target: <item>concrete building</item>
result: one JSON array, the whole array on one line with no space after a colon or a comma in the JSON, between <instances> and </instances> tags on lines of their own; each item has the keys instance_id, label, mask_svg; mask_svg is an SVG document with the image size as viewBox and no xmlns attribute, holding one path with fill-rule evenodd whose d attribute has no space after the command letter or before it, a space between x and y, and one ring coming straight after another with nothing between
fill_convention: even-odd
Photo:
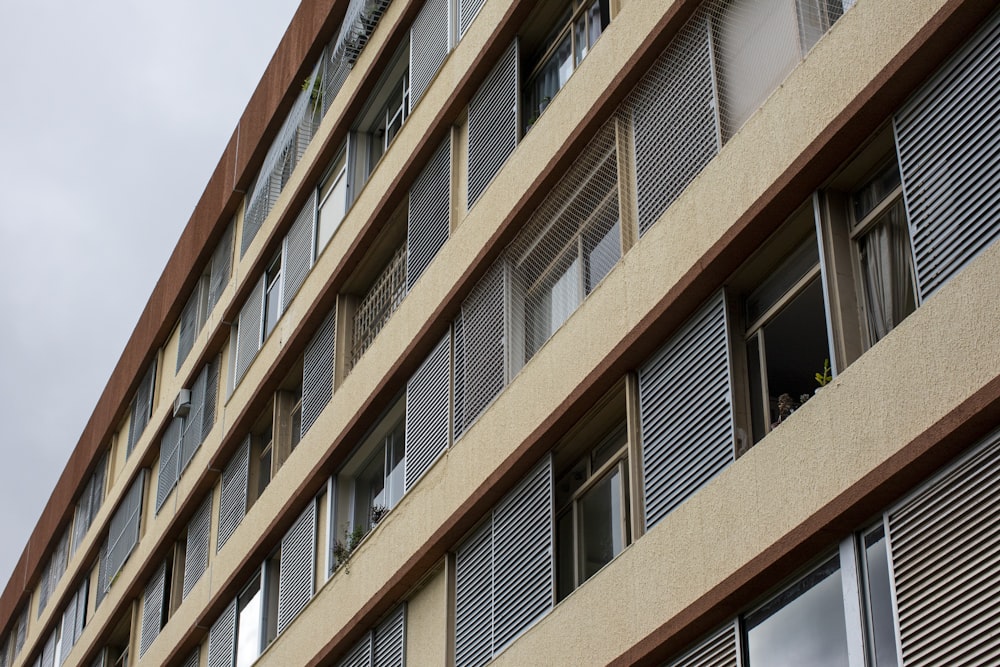
<instances>
[{"instance_id":1,"label":"concrete building","mask_svg":"<svg viewBox=\"0 0 1000 667\"><path fill-rule=\"evenodd\" d=\"M1000 650L1000 243L1000 15L984 0L304 0L247 107L0 599L0 666L482 665L909 665L996 664Z\"/></svg>"}]
</instances>

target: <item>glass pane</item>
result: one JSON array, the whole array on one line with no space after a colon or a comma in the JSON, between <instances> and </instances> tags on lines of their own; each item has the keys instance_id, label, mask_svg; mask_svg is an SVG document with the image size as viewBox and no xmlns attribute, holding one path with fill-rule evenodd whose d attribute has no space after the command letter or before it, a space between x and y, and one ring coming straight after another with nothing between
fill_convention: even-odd
<instances>
[{"instance_id":1,"label":"glass pane","mask_svg":"<svg viewBox=\"0 0 1000 667\"><path fill-rule=\"evenodd\" d=\"M624 545L622 505L621 500L621 476L617 468L580 499L580 534L581 580L585 581L620 553Z\"/></svg>"},{"instance_id":2,"label":"glass pane","mask_svg":"<svg viewBox=\"0 0 1000 667\"><path fill-rule=\"evenodd\" d=\"M557 518L556 534L557 583L557 599L560 600L574 590L575 586L574 560L572 511L568 510Z\"/></svg>"},{"instance_id":3,"label":"glass pane","mask_svg":"<svg viewBox=\"0 0 1000 667\"><path fill-rule=\"evenodd\" d=\"M527 108L525 114L527 120L526 124L530 126L544 110L555 95L562 87L568 79L573 70L573 58L570 34L567 32L555 50L540 68L529 87Z\"/></svg>"},{"instance_id":4,"label":"glass pane","mask_svg":"<svg viewBox=\"0 0 1000 667\"><path fill-rule=\"evenodd\" d=\"M589 44L589 49L593 47L602 32L602 22L600 10L600 0L596 0L592 4L588 11L588 22Z\"/></svg>"},{"instance_id":5,"label":"glass pane","mask_svg":"<svg viewBox=\"0 0 1000 667\"><path fill-rule=\"evenodd\" d=\"M556 510L562 509L569 503L573 495L583 484L588 479L587 464L586 458L576 462L570 470L557 480L555 490L555 494Z\"/></svg>"},{"instance_id":6,"label":"glass pane","mask_svg":"<svg viewBox=\"0 0 1000 667\"><path fill-rule=\"evenodd\" d=\"M578 66L582 61L589 51L587 27L586 23L587 19L586 14L582 14L576 21L574 25L574 51L575 65Z\"/></svg>"},{"instance_id":7,"label":"glass pane","mask_svg":"<svg viewBox=\"0 0 1000 667\"><path fill-rule=\"evenodd\" d=\"M889 570L886 547L886 542L883 528L867 535L865 540L866 600L871 645L871 650L874 656L873 664L877 667L897 667L897 659L894 624L892 607Z\"/></svg>"},{"instance_id":8,"label":"glass pane","mask_svg":"<svg viewBox=\"0 0 1000 667\"><path fill-rule=\"evenodd\" d=\"M754 667L831 667L848 665L847 640L841 576L836 556L746 619L747 634L746 639L750 665Z\"/></svg>"},{"instance_id":9,"label":"glass pane","mask_svg":"<svg viewBox=\"0 0 1000 667\"><path fill-rule=\"evenodd\" d=\"M389 437L386 444L387 476L387 508L393 507L403 495L404 487L405 447L403 424L400 424Z\"/></svg>"},{"instance_id":10,"label":"glass pane","mask_svg":"<svg viewBox=\"0 0 1000 667\"><path fill-rule=\"evenodd\" d=\"M258 484L258 490L257 495L260 496L269 484L271 478L272 458L272 448L269 442L265 449L262 453L259 459Z\"/></svg>"},{"instance_id":11,"label":"glass pane","mask_svg":"<svg viewBox=\"0 0 1000 667\"><path fill-rule=\"evenodd\" d=\"M601 211L596 214L603 218L607 214L615 216L613 225L606 231L599 229L593 229L592 232L605 232L599 241L590 248L591 234L585 235L584 241L587 252L587 265L588 271L586 289L588 295L593 289L607 274L621 258L620 223L617 217L617 197L612 197L608 203L609 209L613 206L615 210Z\"/></svg>"},{"instance_id":12,"label":"glass pane","mask_svg":"<svg viewBox=\"0 0 1000 667\"><path fill-rule=\"evenodd\" d=\"M813 236L801 245L766 279L746 298L747 325L751 325L773 306L801 279L819 263L818 248L815 237Z\"/></svg>"},{"instance_id":13,"label":"glass pane","mask_svg":"<svg viewBox=\"0 0 1000 667\"><path fill-rule=\"evenodd\" d=\"M343 169L335 176L328 193L320 206L318 218L317 245L317 256L327 244L346 214L346 169Z\"/></svg>"},{"instance_id":14,"label":"glass pane","mask_svg":"<svg viewBox=\"0 0 1000 667\"><path fill-rule=\"evenodd\" d=\"M237 633L237 646L236 667L248 667L258 658L260 651L260 631L261 599L259 581L255 581L239 598L239 609Z\"/></svg>"},{"instance_id":15,"label":"glass pane","mask_svg":"<svg viewBox=\"0 0 1000 667\"><path fill-rule=\"evenodd\" d=\"M867 183L852 196L852 202L855 222L860 222L881 202L900 185L901 179L898 164L894 159L879 172L872 180Z\"/></svg>"}]
</instances>

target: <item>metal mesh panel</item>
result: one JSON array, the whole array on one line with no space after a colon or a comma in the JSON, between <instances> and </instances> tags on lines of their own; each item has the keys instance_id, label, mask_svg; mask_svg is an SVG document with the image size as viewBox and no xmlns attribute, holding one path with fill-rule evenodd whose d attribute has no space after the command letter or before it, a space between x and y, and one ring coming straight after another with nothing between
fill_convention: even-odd
<instances>
[{"instance_id":1,"label":"metal mesh panel","mask_svg":"<svg viewBox=\"0 0 1000 667\"><path fill-rule=\"evenodd\" d=\"M494 265L473 290L461 307L461 336L456 331L456 385L461 382L461 404L456 402L456 438L462 434L502 390L506 381L505 359L506 355L506 339L504 321L506 274L504 261L500 261ZM460 344L461 352L457 351Z\"/></svg>"},{"instance_id":2,"label":"metal mesh panel","mask_svg":"<svg viewBox=\"0 0 1000 667\"><path fill-rule=\"evenodd\" d=\"M339 34L328 47L324 59L324 69L322 73L323 99L322 112L324 116L339 92L351 71L351 66L346 60L344 46L339 42Z\"/></svg>"},{"instance_id":3,"label":"metal mesh panel","mask_svg":"<svg viewBox=\"0 0 1000 667\"><path fill-rule=\"evenodd\" d=\"M448 333L432 351L407 383L405 436L406 448L405 471L405 490L409 490L449 445L450 384L451 370L451 337Z\"/></svg>"},{"instance_id":4,"label":"metal mesh panel","mask_svg":"<svg viewBox=\"0 0 1000 667\"><path fill-rule=\"evenodd\" d=\"M139 647L139 657L143 656L158 635L162 627L164 607L164 590L166 571L166 563L161 563L148 582L145 588L143 602L141 628Z\"/></svg>"},{"instance_id":5,"label":"metal mesh panel","mask_svg":"<svg viewBox=\"0 0 1000 667\"><path fill-rule=\"evenodd\" d=\"M530 625L533 621L548 611L553 606L554 576L553 551L553 491L551 458L547 456L495 509L493 519L494 601L494 654L498 652Z\"/></svg>"},{"instance_id":6,"label":"metal mesh panel","mask_svg":"<svg viewBox=\"0 0 1000 667\"><path fill-rule=\"evenodd\" d=\"M235 363L234 368L233 388L236 387L259 350L262 342L264 292L265 288L265 280L263 275L241 309L236 325Z\"/></svg>"},{"instance_id":7,"label":"metal mesh panel","mask_svg":"<svg viewBox=\"0 0 1000 667\"><path fill-rule=\"evenodd\" d=\"M698 11L685 25L645 75L623 105L622 113L632 121L634 134L635 170L639 230L642 234L649 228L718 151L719 145L709 29L705 11Z\"/></svg>"},{"instance_id":8,"label":"metal mesh panel","mask_svg":"<svg viewBox=\"0 0 1000 667\"><path fill-rule=\"evenodd\" d=\"M359 303L353 318L352 352L350 360L350 368L354 366L368 348L399 305L406 294L406 245L396 251L369 291Z\"/></svg>"},{"instance_id":9,"label":"metal mesh panel","mask_svg":"<svg viewBox=\"0 0 1000 667\"><path fill-rule=\"evenodd\" d=\"M232 667L235 663L236 639L237 603L234 599L220 615L211 627L209 632L207 661L208 667Z\"/></svg>"},{"instance_id":10,"label":"metal mesh panel","mask_svg":"<svg viewBox=\"0 0 1000 667\"><path fill-rule=\"evenodd\" d=\"M127 455L130 455L148 423L152 413L156 370L156 360L154 359L141 380L132 404L127 447Z\"/></svg>"},{"instance_id":11,"label":"metal mesh panel","mask_svg":"<svg viewBox=\"0 0 1000 667\"><path fill-rule=\"evenodd\" d=\"M346 11L345 17L338 34L326 51L323 59L322 84L322 114L325 114L343 85L352 68L389 4L391 0L351 0Z\"/></svg>"},{"instance_id":12,"label":"metal mesh panel","mask_svg":"<svg viewBox=\"0 0 1000 667\"><path fill-rule=\"evenodd\" d=\"M232 535L244 517L247 509L248 495L250 446L251 436L248 434L240 448L236 452L222 473L220 485L220 496L219 519L217 533L217 551L221 549Z\"/></svg>"},{"instance_id":13,"label":"metal mesh panel","mask_svg":"<svg viewBox=\"0 0 1000 667\"><path fill-rule=\"evenodd\" d=\"M181 314L179 324L177 360L175 372L179 371L194 345L195 340L202 324L199 320L199 308L201 301L201 283L199 282L190 296Z\"/></svg>"},{"instance_id":14,"label":"metal mesh panel","mask_svg":"<svg viewBox=\"0 0 1000 667\"><path fill-rule=\"evenodd\" d=\"M374 631L373 646L374 657L373 662L373 667L403 667L405 652L405 605L400 605L391 616L382 622Z\"/></svg>"},{"instance_id":15,"label":"metal mesh panel","mask_svg":"<svg viewBox=\"0 0 1000 667\"><path fill-rule=\"evenodd\" d=\"M511 373L516 372L563 323L621 257L621 227L618 200L618 184L615 125L613 121L602 128L580 154L572 167L532 216L506 252L511 270Z\"/></svg>"},{"instance_id":16,"label":"metal mesh panel","mask_svg":"<svg viewBox=\"0 0 1000 667\"><path fill-rule=\"evenodd\" d=\"M492 587L493 571L492 548L492 521L487 521L456 550L455 629L455 667L477 667L485 664L491 659L493 642L492 627Z\"/></svg>"},{"instance_id":17,"label":"metal mesh panel","mask_svg":"<svg viewBox=\"0 0 1000 667\"><path fill-rule=\"evenodd\" d=\"M412 185L409 193L407 239L406 281L408 289L412 289L417 280L450 236L450 176L451 146L450 137L446 137Z\"/></svg>"},{"instance_id":18,"label":"metal mesh panel","mask_svg":"<svg viewBox=\"0 0 1000 667\"><path fill-rule=\"evenodd\" d=\"M138 541L141 516L143 490L145 478L145 470L141 470L129 488L117 509L110 519L107 558L107 566L106 583L109 588Z\"/></svg>"},{"instance_id":19,"label":"metal mesh panel","mask_svg":"<svg viewBox=\"0 0 1000 667\"><path fill-rule=\"evenodd\" d=\"M179 468L179 472L185 470L203 441L205 429L205 407L208 390L208 382L211 364L206 364L197 377L191 388L191 406L189 414L185 421L184 431L182 439L182 451Z\"/></svg>"},{"instance_id":20,"label":"metal mesh panel","mask_svg":"<svg viewBox=\"0 0 1000 667\"><path fill-rule=\"evenodd\" d=\"M327 316L307 346L304 352L303 365L301 432L299 437L304 437L331 399L333 391L334 365L336 338L336 309L333 309Z\"/></svg>"},{"instance_id":21,"label":"metal mesh panel","mask_svg":"<svg viewBox=\"0 0 1000 667\"><path fill-rule=\"evenodd\" d=\"M409 65L410 87L410 108L415 107L440 68L449 51L449 10L452 0L427 0L414 20L410 30L410 54Z\"/></svg>"},{"instance_id":22,"label":"metal mesh panel","mask_svg":"<svg viewBox=\"0 0 1000 667\"><path fill-rule=\"evenodd\" d=\"M459 0L460 26L460 35L463 36L482 7L486 0Z\"/></svg>"},{"instance_id":23,"label":"metal mesh panel","mask_svg":"<svg viewBox=\"0 0 1000 667\"><path fill-rule=\"evenodd\" d=\"M180 471L179 466L180 450L184 424L184 418L175 418L170 421L161 438L159 452L159 462L157 478L157 489L155 503L155 510L158 514L178 480Z\"/></svg>"},{"instance_id":24,"label":"metal mesh panel","mask_svg":"<svg viewBox=\"0 0 1000 667\"><path fill-rule=\"evenodd\" d=\"M996 14L895 116L896 139L913 248L917 287L922 301L926 299L1000 236L1000 191L997 176L1000 171L1000 14Z\"/></svg>"},{"instance_id":25,"label":"metal mesh panel","mask_svg":"<svg viewBox=\"0 0 1000 667\"><path fill-rule=\"evenodd\" d=\"M732 462L735 456L733 412L725 299L721 293L689 320L639 371L640 426L642 442L646 525L650 528Z\"/></svg>"},{"instance_id":26,"label":"metal mesh panel","mask_svg":"<svg viewBox=\"0 0 1000 667\"><path fill-rule=\"evenodd\" d=\"M309 602L314 592L315 575L316 533L317 515L315 502L310 503L283 537L281 543L281 557L279 565L279 581L277 623L277 633L281 634Z\"/></svg>"},{"instance_id":27,"label":"metal mesh panel","mask_svg":"<svg viewBox=\"0 0 1000 667\"><path fill-rule=\"evenodd\" d=\"M995 557L1000 545L1000 434L994 434L972 456L888 513L889 538L903 665L993 664L1000 653L1000 564Z\"/></svg>"},{"instance_id":28,"label":"metal mesh panel","mask_svg":"<svg viewBox=\"0 0 1000 667\"><path fill-rule=\"evenodd\" d=\"M721 628L678 659L669 663L667 667L739 667L738 627L735 623L731 623Z\"/></svg>"},{"instance_id":29,"label":"metal mesh panel","mask_svg":"<svg viewBox=\"0 0 1000 667\"><path fill-rule=\"evenodd\" d=\"M232 252L233 234L235 222L231 222L224 233L212 256L209 271L208 299L207 312L211 313L221 296L230 279L232 263Z\"/></svg>"},{"instance_id":30,"label":"metal mesh panel","mask_svg":"<svg viewBox=\"0 0 1000 667\"><path fill-rule=\"evenodd\" d=\"M200 663L200 646L196 646L193 652L181 663L180 667L199 667Z\"/></svg>"},{"instance_id":31,"label":"metal mesh panel","mask_svg":"<svg viewBox=\"0 0 1000 667\"><path fill-rule=\"evenodd\" d=\"M470 210L482 193L516 147L518 142L519 70L518 43L515 39L473 97L468 108L468 167L467 205Z\"/></svg>"},{"instance_id":32,"label":"metal mesh panel","mask_svg":"<svg viewBox=\"0 0 1000 667\"><path fill-rule=\"evenodd\" d=\"M205 572L208 565L211 521L212 497L209 493L189 522L187 529L185 548L184 573L182 595L182 599L186 598Z\"/></svg>"},{"instance_id":33,"label":"metal mesh panel","mask_svg":"<svg viewBox=\"0 0 1000 667\"><path fill-rule=\"evenodd\" d=\"M367 632L364 636L338 664L338 667L371 667L372 663L372 632Z\"/></svg>"},{"instance_id":34,"label":"metal mesh panel","mask_svg":"<svg viewBox=\"0 0 1000 667\"><path fill-rule=\"evenodd\" d=\"M313 264L316 215L316 191L314 190L286 235L283 245L282 272L283 287L282 292L282 312L285 311L305 280Z\"/></svg>"}]
</instances>

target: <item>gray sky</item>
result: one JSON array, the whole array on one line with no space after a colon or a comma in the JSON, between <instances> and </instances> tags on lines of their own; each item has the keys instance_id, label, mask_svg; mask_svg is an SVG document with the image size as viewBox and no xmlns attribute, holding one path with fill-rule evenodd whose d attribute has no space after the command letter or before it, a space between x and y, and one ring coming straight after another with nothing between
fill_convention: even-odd
<instances>
[{"instance_id":1,"label":"gray sky","mask_svg":"<svg viewBox=\"0 0 1000 667\"><path fill-rule=\"evenodd\" d=\"M0 580L5 584L125 344L246 103L294 13L298 0L245 3L234 0L180 0L158 3L119 0L32 2L0 1L0 250L0 413L5 427L0 440Z\"/></svg>"}]
</instances>

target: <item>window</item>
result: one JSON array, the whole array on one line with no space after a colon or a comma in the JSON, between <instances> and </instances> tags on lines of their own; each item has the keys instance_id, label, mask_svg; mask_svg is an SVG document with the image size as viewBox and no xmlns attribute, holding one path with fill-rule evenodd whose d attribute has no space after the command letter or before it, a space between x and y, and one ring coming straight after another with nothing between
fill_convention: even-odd
<instances>
[{"instance_id":1,"label":"window","mask_svg":"<svg viewBox=\"0 0 1000 667\"><path fill-rule=\"evenodd\" d=\"M316 251L317 256L321 253L345 217L348 203L348 188L346 150L344 150L334 161L319 187L318 220L317 226Z\"/></svg>"},{"instance_id":2,"label":"window","mask_svg":"<svg viewBox=\"0 0 1000 667\"><path fill-rule=\"evenodd\" d=\"M280 552L265 560L258 574L247 585L237 598L236 649L235 667L248 667L254 663L263 651L277 636L277 620L278 576L280 564Z\"/></svg>"},{"instance_id":3,"label":"window","mask_svg":"<svg viewBox=\"0 0 1000 667\"><path fill-rule=\"evenodd\" d=\"M534 55L525 68L530 72L525 89L525 132L530 128L593 47L610 20L609 3L605 0L572 0L567 3L545 3L537 12L536 17L526 22L529 27L525 38L530 45L533 40L531 25L555 26L534 50Z\"/></svg>"},{"instance_id":4,"label":"window","mask_svg":"<svg viewBox=\"0 0 1000 667\"><path fill-rule=\"evenodd\" d=\"M405 122L410 111L409 88L409 42L402 45L372 94L355 127L356 149L353 153L354 157L355 182L358 187L351 196L356 196L361 185L365 183Z\"/></svg>"},{"instance_id":5,"label":"window","mask_svg":"<svg viewBox=\"0 0 1000 667\"><path fill-rule=\"evenodd\" d=\"M743 309L746 325L745 346L753 443L757 442L811 397L817 387L816 372L825 373L830 359L824 300L816 239L813 234L799 245L765 278L744 298Z\"/></svg>"},{"instance_id":6,"label":"window","mask_svg":"<svg viewBox=\"0 0 1000 667\"><path fill-rule=\"evenodd\" d=\"M268 337L276 324L281 314L281 255L279 254L272 261L265 274L265 281L263 335L264 340Z\"/></svg>"}]
</instances>

